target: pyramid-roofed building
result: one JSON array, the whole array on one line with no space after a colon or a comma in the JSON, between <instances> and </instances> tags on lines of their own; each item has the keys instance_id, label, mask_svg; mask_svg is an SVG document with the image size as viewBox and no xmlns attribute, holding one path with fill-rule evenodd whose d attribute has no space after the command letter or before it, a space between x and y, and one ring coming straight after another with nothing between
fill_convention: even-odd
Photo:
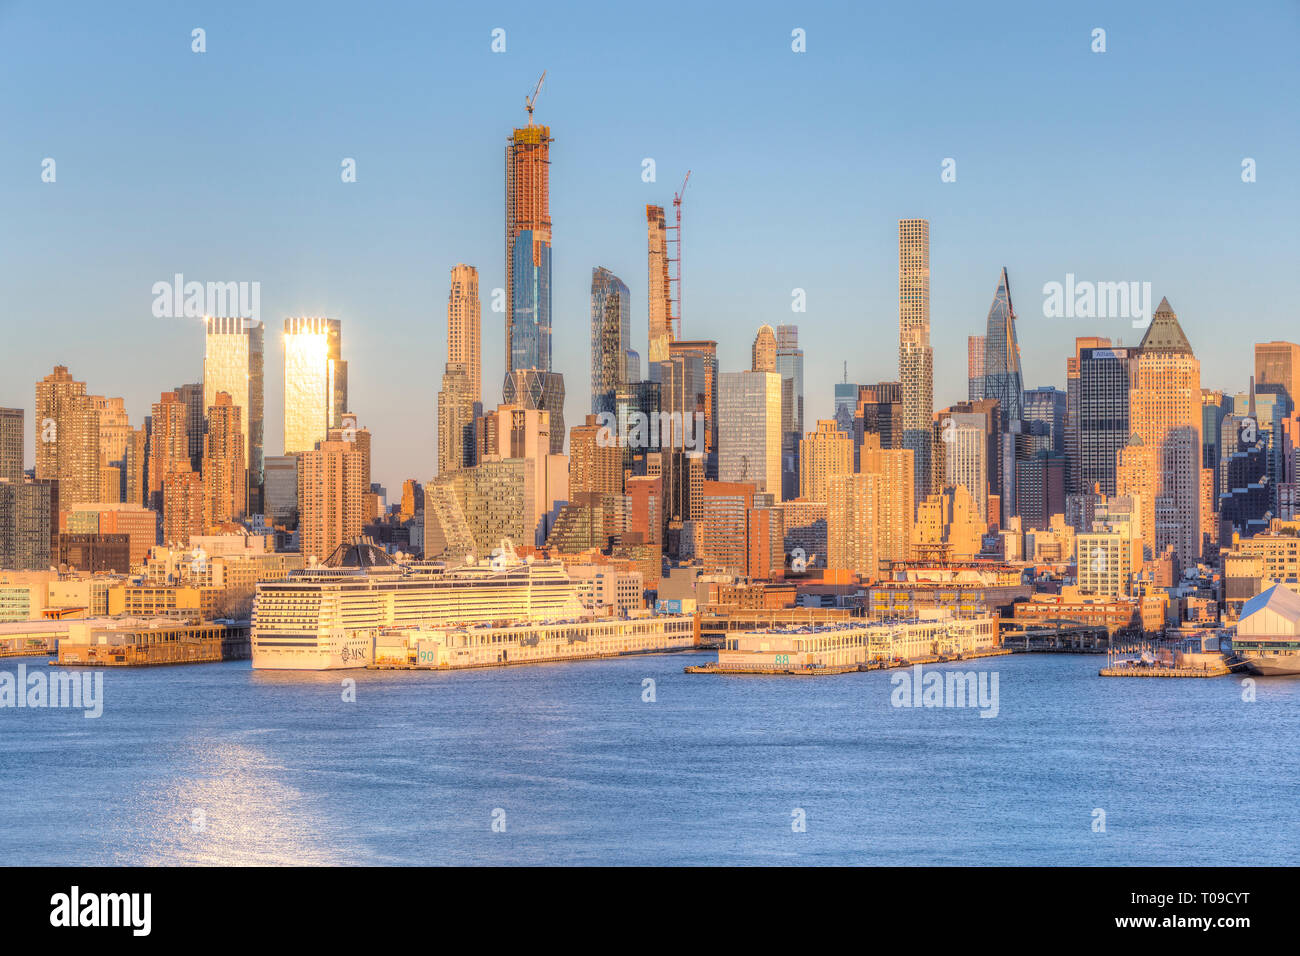
<instances>
[{"instance_id":1,"label":"pyramid-roofed building","mask_svg":"<svg viewBox=\"0 0 1300 956\"><path fill-rule=\"evenodd\" d=\"M1141 350L1192 354L1192 349L1166 297L1162 297L1161 302L1156 310L1140 344Z\"/></svg>"}]
</instances>

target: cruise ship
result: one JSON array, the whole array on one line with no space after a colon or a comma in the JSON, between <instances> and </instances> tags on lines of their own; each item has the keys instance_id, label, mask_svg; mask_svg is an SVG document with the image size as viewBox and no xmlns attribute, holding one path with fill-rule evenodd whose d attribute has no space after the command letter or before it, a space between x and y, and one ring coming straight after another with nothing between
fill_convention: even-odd
<instances>
[{"instance_id":1,"label":"cruise ship","mask_svg":"<svg viewBox=\"0 0 1300 956\"><path fill-rule=\"evenodd\" d=\"M487 624L519 624L589 617L579 600L576 589L561 561L520 560L507 541L485 561L453 567L431 562L400 563L372 543L363 539L339 547L323 564L291 573L286 580L258 584L252 619L252 666L256 669L315 670L363 668L373 663L376 635L396 629Z\"/></svg>"},{"instance_id":2,"label":"cruise ship","mask_svg":"<svg viewBox=\"0 0 1300 956\"><path fill-rule=\"evenodd\" d=\"M506 541L486 561L453 567L433 562L398 563L384 551L365 539L339 546L322 564L292 572L287 580L259 583L252 613L252 667L269 670L333 670L370 665L374 656L374 636L393 627L426 627L444 624L516 623L582 617L586 614L562 563L555 561L521 561Z\"/></svg>"},{"instance_id":3,"label":"cruise ship","mask_svg":"<svg viewBox=\"0 0 1300 956\"><path fill-rule=\"evenodd\" d=\"M1247 602L1243 607L1232 641L1232 651L1252 672L1262 675L1300 675L1300 595L1283 584L1275 584Z\"/></svg>"}]
</instances>

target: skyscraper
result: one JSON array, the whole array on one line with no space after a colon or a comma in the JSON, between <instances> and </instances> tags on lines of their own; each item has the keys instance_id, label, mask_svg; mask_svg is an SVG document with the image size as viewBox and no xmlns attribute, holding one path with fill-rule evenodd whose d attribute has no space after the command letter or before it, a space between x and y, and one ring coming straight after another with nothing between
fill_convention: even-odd
<instances>
[{"instance_id":1,"label":"skyscraper","mask_svg":"<svg viewBox=\"0 0 1300 956\"><path fill-rule=\"evenodd\" d=\"M800 484L800 445L804 432L804 401L803 352L798 343L798 327L794 325L778 325L776 329L775 369L782 379L783 418L782 423L782 451L783 497L788 500L798 496Z\"/></svg>"},{"instance_id":2,"label":"skyscraper","mask_svg":"<svg viewBox=\"0 0 1300 956\"><path fill-rule=\"evenodd\" d=\"M530 536L522 542L542 544L549 533L551 524L563 502L568 500L568 457L549 451L556 445L549 432L551 427L549 415L546 410L503 404L494 411L487 412L476 420L476 468L482 468L485 463L517 459L526 461L531 475L529 486L535 493L533 513L528 516Z\"/></svg>"},{"instance_id":3,"label":"skyscraper","mask_svg":"<svg viewBox=\"0 0 1300 956\"><path fill-rule=\"evenodd\" d=\"M447 313L448 323L448 340L447 363L461 363L468 378L471 402L482 401L481 386L481 354L480 341L481 307L477 268L463 264L457 264L451 271Z\"/></svg>"},{"instance_id":4,"label":"skyscraper","mask_svg":"<svg viewBox=\"0 0 1300 956\"><path fill-rule=\"evenodd\" d=\"M271 525L291 530L297 528L298 510L298 455L268 456L265 461L264 513Z\"/></svg>"},{"instance_id":5,"label":"skyscraper","mask_svg":"<svg viewBox=\"0 0 1300 956\"><path fill-rule=\"evenodd\" d=\"M597 267L592 270L590 309L591 345L591 413L615 413L617 392L628 381L626 368L628 343L630 339L630 294L627 285L607 268Z\"/></svg>"},{"instance_id":6,"label":"skyscraper","mask_svg":"<svg viewBox=\"0 0 1300 956\"><path fill-rule=\"evenodd\" d=\"M719 476L723 483L753 483L758 491L780 496L781 486L780 457L781 393L780 376L774 372L722 372L719 377Z\"/></svg>"},{"instance_id":7,"label":"skyscraper","mask_svg":"<svg viewBox=\"0 0 1300 956\"><path fill-rule=\"evenodd\" d=\"M243 444L248 474L248 492L246 497L250 511L259 512L263 509L259 493L264 480L264 347L265 327L261 321L231 317L208 317L206 321L206 342L203 381L203 408L215 406L217 392L227 392L233 405L239 408Z\"/></svg>"},{"instance_id":8,"label":"skyscraper","mask_svg":"<svg viewBox=\"0 0 1300 956\"><path fill-rule=\"evenodd\" d=\"M228 393L219 391L208 411L201 472L206 502L205 523L209 525L241 520L246 516L248 483L241 407L235 404Z\"/></svg>"},{"instance_id":9,"label":"skyscraper","mask_svg":"<svg viewBox=\"0 0 1300 956\"><path fill-rule=\"evenodd\" d=\"M347 363L341 359L341 320L321 317L291 317L284 320L284 453L289 454L313 450L317 442L325 440L329 428L338 427L347 408Z\"/></svg>"},{"instance_id":10,"label":"skyscraper","mask_svg":"<svg viewBox=\"0 0 1300 956\"><path fill-rule=\"evenodd\" d=\"M191 471L200 472L203 453L203 436L205 428L205 413L208 406L205 402L204 393L204 386L202 382L182 384L171 389L186 408L186 430ZM101 405L101 436L104 436L104 411ZM125 413L120 411L120 423L125 426Z\"/></svg>"},{"instance_id":11,"label":"skyscraper","mask_svg":"<svg viewBox=\"0 0 1300 956\"><path fill-rule=\"evenodd\" d=\"M58 497L61 504L97 502L100 492L100 443L98 413L86 393L86 383L74 380L66 366L56 366L51 374L36 383L34 412L35 474L36 479L53 479L59 482Z\"/></svg>"},{"instance_id":12,"label":"skyscraper","mask_svg":"<svg viewBox=\"0 0 1300 956\"><path fill-rule=\"evenodd\" d=\"M970 494L982 519L987 520L988 475L987 460L989 437L984 428L977 424L957 421L957 416L951 416L953 424L943 430L944 452L944 486L962 485ZM973 414L964 418L974 418Z\"/></svg>"},{"instance_id":13,"label":"skyscraper","mask_svg":"<svg viewBox=\"0 0 1300 956\"><path fill-rule=\"evenodd\" d=\"M804 381L803 364L804 354L798 343L798 327L794 325L778 325L776 329L777 350L776 355L776 370L784 380L793 381L794 402L788 411L789 416L785 426L788 430L802 434L804 427Z\"/></svg>"},{"instance_id":14,"label":"skyscraper","mask_svg":"<svg viewBox=\"0 0 1300 956\"><path fill-rule=\"evenodd\" d=\"M866 579L872 579L877 576L879 564L878 538L880 494L878 486L880 479L878 473L840 473L829 478L827 512L828 569L847 571Z\"/></svg>"},{"instance_id":15,"label":"skyscraper","mask_svg":"<svg viewBox=\"0 0 1300 956\"><path fill-rule=\"evenodd\" d=\"M353 442L322 440L316 448L302 453L298 459L298 508L302 555L320 560L329 556L339 544L345 543L360 535L364 524L363 499L369 488L364 479L364 455Z\"/></svg>"},{"instance_id":16,"label":"skyscraper","mask_svg":"<svg viewBox=\"0 0 1300 956\"><path fill-rule=\"evenodd\" d=\"M704 447L694 449L704 453L705 477L713 481L717 474L718 461L718 377L717 342L712 340L677 340L669 344L669 358L686 357L698 357L699 364L689 366L702 372L702 376L693 376L689 384L692 388L692 394L688 396L685 411L703 413L705 426Z\"/></svg>"},{"instance_id":17,"label":"skyscraper","mask_svg":"<svg viewBox=\"0 0 1300 956\"><path fill-rule=\"evenodd\" d=\"M1020 356L1014 323L1015 315L1011 299L1006 267L1001 272L987 318L987 328L984 340L985 352L983 367L983 394L979 397L995 399L999 402L1002 433L1019 431L1014 425L1023 420L1023 386L1020 363Z\"/></svg>"},{"instance_id":18,"label":"skyscraper","mask_svg":"<svg viewBox=\"0 0 1300 956\"><path fill-rule=\"evenodd\" d=\"M801 467L798 497L808 500L826 502L830 477L854 472L852 439L837 428L834 420L819 420L815 431L810 432L801 441L800 455Z\"/></svg>"},{"instance_id":19,"label":"skyscraper","mask_svg":"<svg viewBox=\"0 0 1300 956\"><path fill-rule=\"evenodd\" d=\"M1119 451L1116 469L1116 494L1130 500L1134 516L1130 538L1136 542L1136 557L1140 560L1144 557L1149 560L1156 556L1153 552L1154 547L1156 462L1153 449L1143 444L1142 440L1135 433L1128 444Z\"/></svg>"},{"instance_id":20,"label":"skyscraper","mask_svg":"<svg viewBox=\"0 0 1300 956\"><path fill-rule=\"evenodd\" d=\"M551 454L562 454L565 436L564 413L565 388L562 375L551 370L551 250L552 228L549 207L549 127L533 125L530 108L529 126L515 129L506 147L506 269L507 276L506 375L502 392L504 404L546 410L550 416Z\"/></svg>"},{"instance_id":21,"label":"skyscraper","mask_svg":"<svg viewBox=\"0 0 1300 956\"><path fill-rule=\"evenodd\" d=\"M517 235L513 250L511 317L511 351L508 370L527 369L549 371L551 366L551 269L550 242L534 231L524 230Z\"/></svg>"},{"instance_id":22,"label":"skyscraper","mask_svg":"<svg viewBox=\"0 0 1300 956\"><path fill-rule=\"evenodd\" d=\"M998 442L998 472L1001 482L998 490L1003 524L1014 514L1020 497L1017 493L1015 466L1017 460L1015 438L1022 430L1023 414L1023 385L1020 366L1020 357L1014 323L1015 315L1010 294L1007 272L1005 266L1001 271L986 323L984 370L982 398L996 400L999 405Z\"/></svg>"},{"instance_id":23,"label":"skyscraper","mask_svg":"<svg viewBox=\"0 0 1300 956\"><path fill-rule=\"evenodd\" d=\"M1048 386L1025 390L1023 394L1023 421L1027 423L1040 422L1045 425L1051 438L1051 449L1064 454L1066 450L1064 429L1066 416L1066 393L1054 387Z\"/></svg>"},{"instance_id":24,"label":"skyscraper","mask_svg":"<svg viewBox=\"0 0 1300 956\"><path fill-rule=\"evenodd\" d=\"M860 449L861 473L875 475L878 500L876 508L875 553L878 562L896 562L910 560L912 556L913 519L915 514L915 503L912 497L914 485L914 455L910 449L886 449L879 446L872 436Z\"/></svg>"},{"instance_id":25,"label":"skyscraper","mask_svg":"<svg viewBox=\"0 0 1300 956\"><path fill-rule=\"evenodd\" d=\"M1121 348L1082 348L1079 352L1078 396L1078 477L1080 493L1092 493L1097 486L1107 496L1117 494L1116 471L1120 451L1130 440L1130 350Z\"/></svg>"},{"instance_id":26,"label":"skyscraper","mask_svg":"<svg viewBox=\"0 0 1300 956\"><path fill-rule=\"evenodd\" d=\"M752 361L751 370L757 372L776 372L777 341L774 329L770 325L764 324L757 331L751 350Z\"/></svg>"},{"instance_id":27,"label":"skyscraper","mask_svg":"<svg viewBox=\"0 0 1300 956\"><path fill-rule=\"evenodd\" d=\"M550 454L563 454L564 438L564 412L565 390L563 376L558 373L533 369L514 369L507 373L503 389L503 405L517 405L530 409L547 411L554 428L550 435Z\"/></svg>"},{"instance_id":28,"label":"skyscraper","mask_svg":"<svg viewBox=\"0 0 1300 956\"><path fill-rule=\"evenodd\" d=\"M0 569L17 570L48 570L56 556L52 554L52 542L57 540L58 519L52 507L52 497L57 491L51 481L13 481L0 479Z\"/></svg>"},{"instance_id":29,"label":"skyscraper","mask_svg":"<svg viewBox=\"0 0 1300 956\"><path fill-rule=\"evenodd\" d=\"M601 431L595 415L587 415L584 425L573 425L570 434L570 467L569 486L571 494L623 495L623 484L622 451L611 434L605 442L601 440Z\"/></svg>"},{"instance_id":30,"label":"skyscraper","mask_svg":"<svg viewBox=\"0 0 1300 956\"><path fill-rule=\"evenodd\" d=\"M149 441L148 479L150 507L163 513L167 479L175 472L193 472L189 452L189 432L190 408L175 391L161 392L160 400L152 405L152 424ZM188 538L189 530L182 535L177 524L177 538L168 538L169 543ZM182 523L189 521L187 512L185 518L176 518ZM202 486L200 482L199 488L201 509ZM198 527L186 522L185 528ZM201 528L193 533L202 533Z\"/></svg>"},{"instance_id":31,"label":"skyscraper","mask_svg":"<svg viewBox=\"0 0 1300 956\"><path fill-rule=\"evenodd\" d=\"M933 355L930 343L930 305L929 222L923 219L899 220L899 305L900 377L903 388L903 444L914 453L914 501L923 501L931 490L931 420L933 408Z\"/></svg>"},{"instance_id":32,"label":"skyscraper","mask_svg":"<svg viewBox=\"0 0 1300 956\"><path fill-rule=\"evenodd\" d=\"M902 387L900 382L883 382L870 385L856 385L856 403L850 419L850 433L854 442L855 471L861 467L861 451L868 435L877 436L879 448L898 449L903 447L902 408Z\"/></svg>"},{"instance_id":33,"label":"skyscraper","mask_svg":"<svg viewBox=\"0 0 1300 956\"><path fill-rule=\"evenodd\" d=\"M671 323L672 313L667 230L664 210L662 206L646 205L648 261L648 364L667 360L670 342L674 339Z\"/></svg>"},{"instance_id":34,"label":"skyscraper","mask_svg":"<svg viewBox=\"0 0 1300 956\"><path fill-rule=\"evenodd\" d=\"M1155 549L1157 556L1171 545L1183 567L1193 566L1201 557L1200 502L1201 436L1200 366L1166 297L1161 299L1136 353L1130 396L1130 421L1133 433L1154 450L1157 471L1155 494Z\"/></svg>"},{"instance_id":35,"label":"skyscraper","mask_svg":"<svg viewBox=\"0 0 1300 956\"><path fill-rule=\"evenodd\" d=\"M846 382L834 382L833 389L833 399L834 417L839 429L852 434L854 428L854 420L859 394L859 384Z\"/></svg>"},{"instance_id":36,"label":"skyscraper","mask_svg":"<svg viewBox=\"0 0 1300 956\"><path fill-rule=\"evenodd\" d=\"M24 473L24 409L0 408L0 479L6 479L15 483L21 483Z\"/></svg>"},{"instance_id":37,"label":"skyscraper","mask_svg":"<svg viewBox=\"0 0 1300 956\"><path fill-rule=\"evenodd\" d=\"M968 401L976 401L983 398L983 387L985 351L985 336L968 336Z\"/></svg>"},{"instance_id":38,"label":"skyscraper","mask_svg":"<svg viewBox=\"0 0 1300 956\"><path fill-rule=\"evenodd\" d=\"M438 396L438 475L472 465L474 461L474 420L477 406L472 397L472 386L465 364L461 362L447 362L442 380L442 386Z\"/></svg>"},{"instance_id":39,"label":"skyscraper","mask_svg":"<svg viewBox=\"0 0 1300 956\"><path fill-rule=\"evenodd\" d=\"M1255 378L1257 386L1277 385L1283 389L1290 400L1292 414L1300 407L1300 344L1280 341L1255 344Z\"/></svg>"},{"instance_id":40,"label":"skyscraper","mask_svg":"<svg viewBox=\"0 0 1300 956\"><path fill-rule=\"evenodd\" d=\"M122 397L89 396L88 400L97 412L100 452L100 491L97 500L106 503L116 503L122 501L123 468L132 431Z\"/></svg>"},{"instance_id":41,"label":"skyscraper","mask_svg":"<svg viewBox=\"0 0 1300 956\"><path fill-rule=\"evenodd\" d=\"M162 483L163 543L171 547L187 547L192 536L205 534L206 530L206 505L204 484L200 473L192 471L187 457L172 470L167 473Z\"/></svg>"},{"instance_id":42,"label":"skyscraper","mask_svg":"<svg viewBox=\"0 0 1300 956\"><path fill-rule=\"evenodd\" d=\"M548 283L545 319L549 335L549 249L551 241L551 221L549 209L549 147L552 140L549 127L534 125L530 111L529 126L515 129L506 146L505 189L506 193L505 224L506 307L505 346L505 366L507 370L515 369L513 336L515 319L516 245L521 233L528 232L523 243L529 247L525 261L544 258L539 249L534 251L533 246L545 246L546 278Z\"/></svg>"},{"instance_id":43,"label":"skyscraper","mask_svg":"<svg viewBox=\"0 0 1300 956\"><path fill-rule=\"evenodd\" d=\"M1081 453L1079 443L1080 385L1080 356L1084 348L1101 348L1110 346L1110 339L1101 337L1076 337L1074 355L1067 358L1066 410L1064 424L1064 449L1066 456L1066 472L1067 494L1076 495L1091 491L1091 487L1084 486L1080 470Z\"/></svg>"}]
</instances>

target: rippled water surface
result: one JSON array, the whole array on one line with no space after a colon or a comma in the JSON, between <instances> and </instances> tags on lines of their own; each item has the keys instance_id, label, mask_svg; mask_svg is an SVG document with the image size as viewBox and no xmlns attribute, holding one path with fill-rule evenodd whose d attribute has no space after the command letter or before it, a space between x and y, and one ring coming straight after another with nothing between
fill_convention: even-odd
<instances>
[{"instance_id":1,"label":"rippled water surface","mask_svg":"<svg viewBox=\"0 0 1300 956\"><path fill-rule=\"evenodd\" d=\"M702 864L760 863L911 864L1296 864L1300 819L1300 679L1259 678L1250 703L1238 677L1202 680L1098 678L1099 656L1016 655L947 666L998 674L998 715L988 720L977 710L891 707L892 671L814 678L686 676L681 669L713 655L676 655L449 673L351 671L304 674L253 672L246 662L106 672L103 717L86 720L80 711L0 709L0 860L8 864L366 864L521 863ZM355 702L344 702L344 678L355 679ZM654 702L644 702L645 678L654 679ZM4 659L0 669L16 673L18 659ZM793 831L799 809L807 830ZM1103 810L1105 832L1093 829Z\"/></svg>"}]
</instances>

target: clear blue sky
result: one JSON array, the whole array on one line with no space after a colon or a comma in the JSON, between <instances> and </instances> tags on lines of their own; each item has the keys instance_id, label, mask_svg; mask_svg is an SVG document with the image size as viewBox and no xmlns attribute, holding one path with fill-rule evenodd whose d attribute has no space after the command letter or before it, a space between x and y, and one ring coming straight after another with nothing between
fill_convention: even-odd
<instances>
[{"instance_id":1,"label":"clear blue sky","mask_svg":"<svg viewBox=\"0 0 1300 956\"><path fill-rule=\"evenodd\" d=\"M197 320L153 318L151 285L181 271L188 279L260 281L267 330L267 454L281 452L281 318L308 313L342 318L353 409L374 433L375 475L394 494L403 478L434 473L436 392L445 357L447 273L462 260L481 270L485 399L497 402L502 371L502 316L490 312L487 290L503 285L503 145L542 69L550 71L536 117L551 126L555 367L566 375L570 424L589 407L589 276L594 265L610 267L632 288L634 347L646 354L644 203L668 204L687 168L685 335L718 340L722 368L745 368L757 325L797 322L806 354L807 420L830 415L832 380L870 381L897 377L896 219L930 219L936 408L965 397L966 335L981 333L1000 267L1009 267L1027 386L1063 385L1065 357L1075 334L1136 338L1127 321L1043 319L1041 286L1073 271L1080 279L1149 281L1176 309L1212 387L1245 388L1254 341L1299 337L1300 261L1299 4L1275 0L1226 7L1209 3L832 3L636 4L40 3L0 2L0 276L3 286L0 405L32 408L34 380L64 363L96 393L124 396L135 425L163 389L201 378L203 337ZM342 158L357 159L358 183L340 182ZM791 314L791 289L806 289L808 312ZM642 158L657 160L658 183L641 182ZM1241 183L1242 158L1257 160L1258 182ZM1093 27L1107 30L1107 53L1090 52ZM944 157L957 159L957 182L939 181ZM191 53L192 28L206 29L207 53ZM57 160L57 183L41 183L43 158ZM490 52L494 27L506 29L507 53ZM806 30L807 53L791 52L793 28Z\"/></svg>"}]
</instances>

